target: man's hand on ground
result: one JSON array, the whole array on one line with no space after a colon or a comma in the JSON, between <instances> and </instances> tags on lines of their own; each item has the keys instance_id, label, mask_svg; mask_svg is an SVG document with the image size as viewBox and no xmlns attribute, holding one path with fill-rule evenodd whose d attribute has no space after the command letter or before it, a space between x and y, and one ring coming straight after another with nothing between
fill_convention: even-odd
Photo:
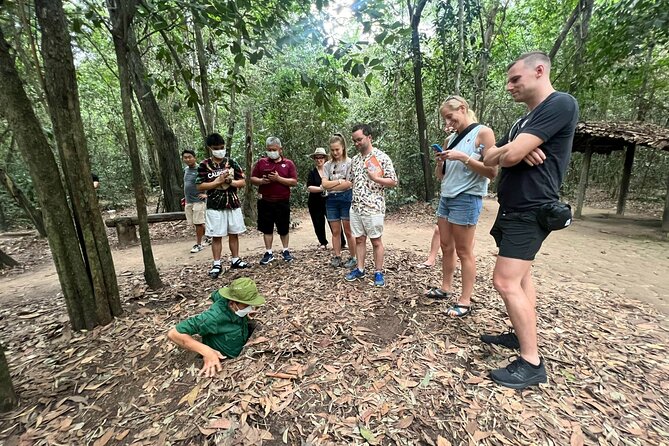
<instances>
[{"instance_id":1,"label":"man's hand on ground","mask_svg":"<svg viewBox=\"0 0 669 446\"><path fill-rule=\"evenodd\" d=\"M202 368L199 373L199 376L204 376L208 378L213 377L218 373L222 371L222 366L220 360L225 358L221 353L211 348L209 353L203 355L204 363Z\"/></svg>"}]
</instances>

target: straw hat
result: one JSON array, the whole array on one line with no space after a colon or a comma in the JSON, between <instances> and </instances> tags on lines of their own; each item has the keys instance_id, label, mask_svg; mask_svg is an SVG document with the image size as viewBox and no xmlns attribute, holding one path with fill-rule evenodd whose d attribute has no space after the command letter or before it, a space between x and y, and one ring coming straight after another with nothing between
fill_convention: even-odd
<instances>
[{"instance_id":1,"label":"straw hat","mask_svg":"<svg viewBox=\"0 0 669 446\"><path fill-rule=\"evenodd\" d=\"M322 156L327 157L327 154L325 149L321 147L317 147L319 148L316 148L313 154L309 155L312 159L316 157L317 156Z\"/></svg>"}]
</instances>

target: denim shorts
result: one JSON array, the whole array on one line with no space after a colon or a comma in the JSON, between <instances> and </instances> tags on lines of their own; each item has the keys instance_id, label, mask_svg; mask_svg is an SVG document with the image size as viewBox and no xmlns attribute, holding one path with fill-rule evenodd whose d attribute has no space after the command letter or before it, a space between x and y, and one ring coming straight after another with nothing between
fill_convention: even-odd
<instances>
[{"instance_id":1,"label":"denim shorts","mask_svg":"<svg viewBox=\"0 0 669 446\"><path fill-rule=\"evenodd\" d=\"M352 199L352 188L346 191L335 193L331 193L327 196L326 203L326 212L328 221L350 220L350 210Z\"/></svg>"},{"instance_id":2,"label":"denim shorts","mask_svg":"<svg viewBox=\"0 0 669 446\"><path fill-rule=\"evenodd\" d=\"M464 226L477 224L482 208L482 196L462 193L453 198L441 197L437 211L437 216L446 220L450 223Z\"/></svg>"}]
</instances>

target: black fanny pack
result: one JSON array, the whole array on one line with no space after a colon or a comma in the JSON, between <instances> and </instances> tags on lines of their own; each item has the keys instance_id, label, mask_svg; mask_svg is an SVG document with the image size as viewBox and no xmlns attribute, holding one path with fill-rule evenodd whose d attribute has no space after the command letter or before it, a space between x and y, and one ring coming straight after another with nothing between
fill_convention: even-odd
<instances>
[{"instance_id":1,"label":"black fanny pack","mask_svg":"<svg viewBox=\"0 0 669 446\"><path fill-rule=\"evenodd\" d=\"M548 231L554 231L566 228L572 223L572 214L570 204L559 202L554 202L547 204L541 206L537 214L537 220L540 226Z\"/></svg>"}]
</instances>

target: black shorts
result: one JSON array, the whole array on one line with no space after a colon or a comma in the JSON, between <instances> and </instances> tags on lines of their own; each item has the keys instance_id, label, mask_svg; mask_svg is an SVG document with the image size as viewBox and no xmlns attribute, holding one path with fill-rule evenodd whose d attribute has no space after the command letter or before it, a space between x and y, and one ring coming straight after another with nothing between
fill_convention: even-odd
<instances>
[{"instance_id":1,"label":"black shorts","mask_svg":"<svg viewBox=\"0 0 669 446\"><path fill-rule=\"evenodd\" d=\"M258 213L257 224L258 230L265 234L272 234L274 229L275 224L279 235L286 235L289 233L290 219L290 200L278 201L267 201L261 199L257 201L257 209Z\"/></svg>"},{"instance_id":2,"label":"black shorts","mask_svg":"<svg viewBox=\"0 0 669 446\"><path fill-rule=\"evenodd\" d=\"M543 242L550 233L541 227L537 220L537 215L538 209L516 212L507 212L500 209L490 233L494 238L499 249L499 256L523 260L534 260Z\"/></svg>"}]
</instances>

